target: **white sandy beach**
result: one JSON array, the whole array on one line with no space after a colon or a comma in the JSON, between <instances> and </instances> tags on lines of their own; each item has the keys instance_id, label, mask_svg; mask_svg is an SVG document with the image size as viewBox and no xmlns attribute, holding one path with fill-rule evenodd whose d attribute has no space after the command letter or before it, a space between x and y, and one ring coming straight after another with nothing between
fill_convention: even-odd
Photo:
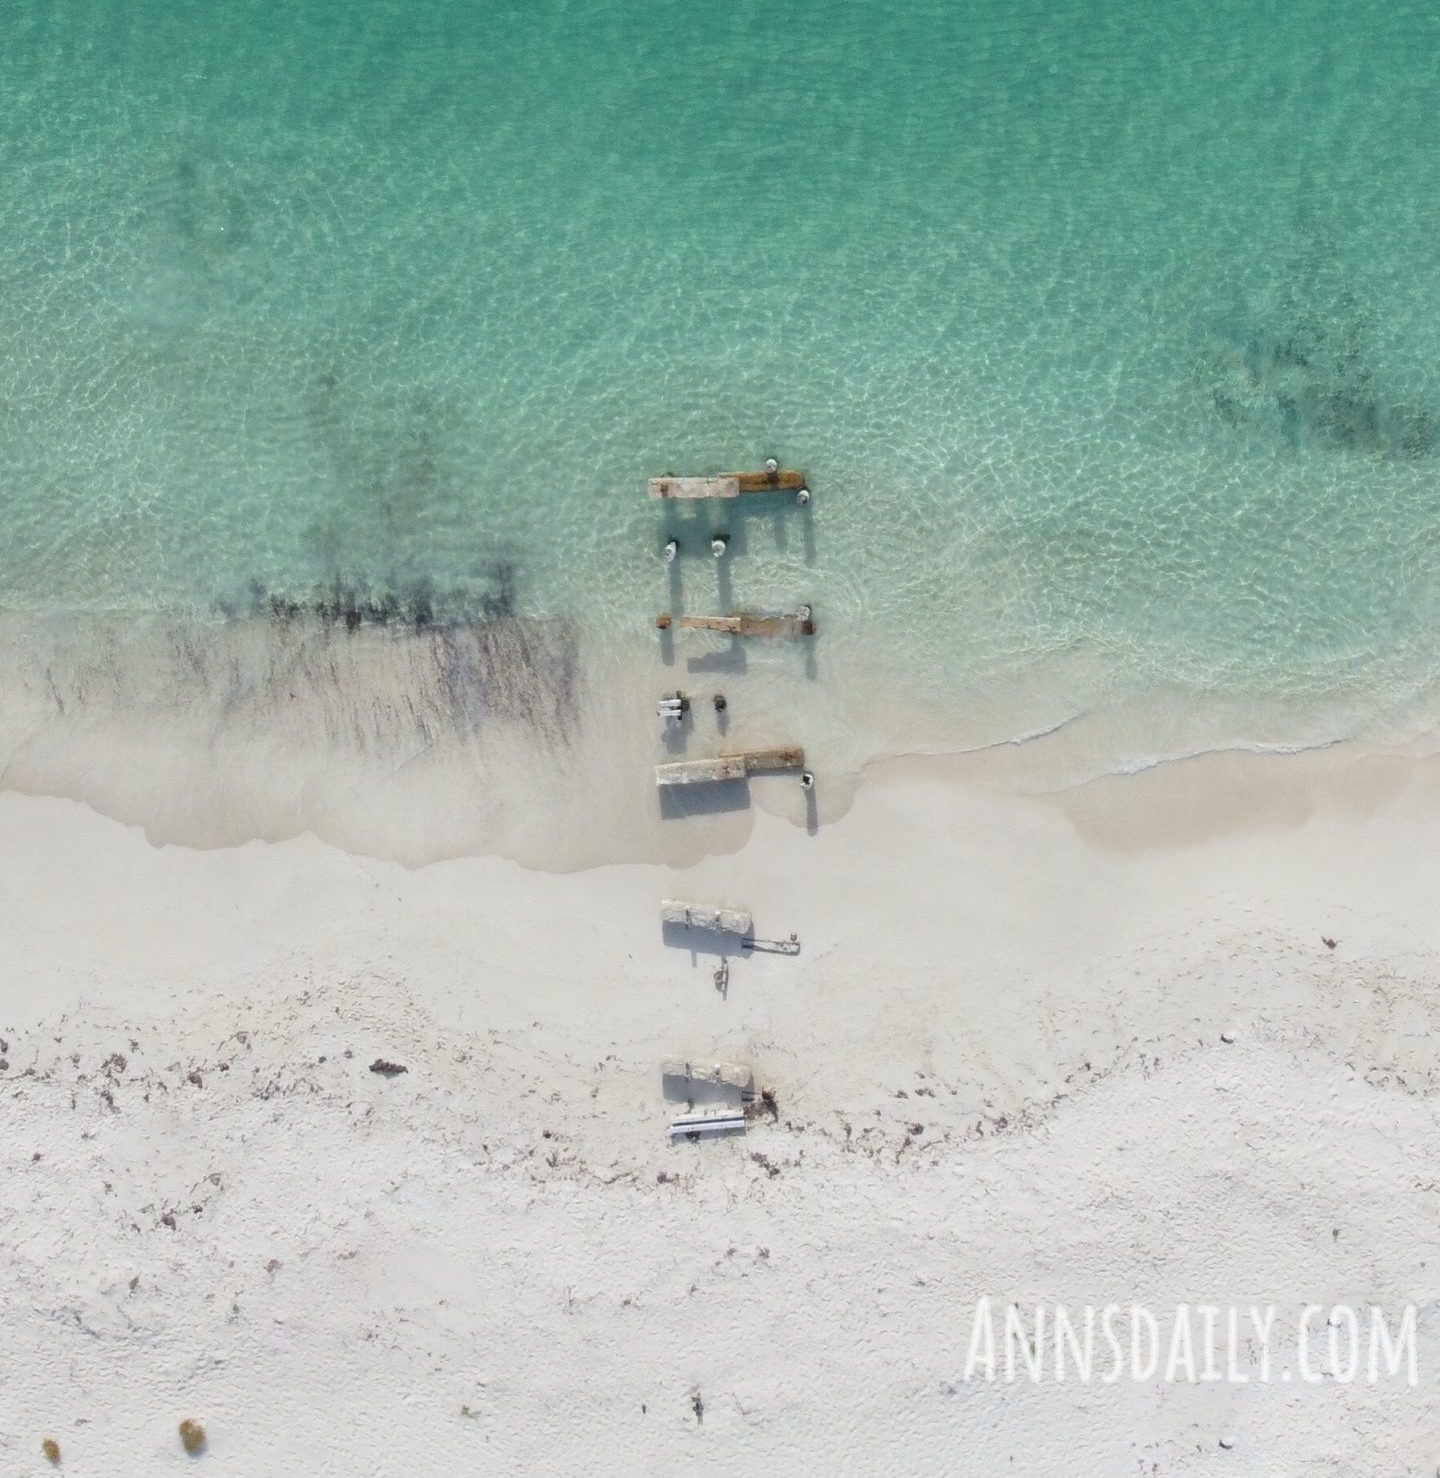
<instances>
[{"instance_id":1,"label":"white sandy beach","mask_svg":"<svg viewBox=\"0 0 1440 1478\"><path fill-rule=\"evenodd\" d=\"M1440 1478L1440 33L1440 0L1163 4L605 0L9 0L0 31L0 1478Z\"/></svg>"},{"instance_id":2,"label":"white sandy beach","mask_svg":"<svg viewBox=\"0 0 1440 1478\"><path fill-rule=\"evenodd\" d=\"M204 1469L218 1473L638 1472L1428 1474L1434 1471L1440 1129L1435 838L1440 771L1431 761L1327 755L1199 760L1046 800L1019 795L1011 757L877 765L843 818L807 829L757 787L734 849L683 870L641 862L550 874L489 857L407 868L307 838L198 851L160 844L69 799L0 795L0 924L4 973L3 1388L0 1451L6 1473L48 1472L39 1443L58 1440L65 1473L142 1476L182 1469L176 1422L192 1415L208 1430ZM975 1299L1000 1302L1418 1303L1421 1385L981 1385L961 1379ZM658 1063L674 1055L749 1061L780 1107L741 1139L670 1147ZM664 893L751 906L761 936L800 935L802 954L732 959L728 997L712 987L713 956L665 946L655 908ZM367 1070L377 1057L409 1068L388 1079Z\"/></svg>"}]
</instances>

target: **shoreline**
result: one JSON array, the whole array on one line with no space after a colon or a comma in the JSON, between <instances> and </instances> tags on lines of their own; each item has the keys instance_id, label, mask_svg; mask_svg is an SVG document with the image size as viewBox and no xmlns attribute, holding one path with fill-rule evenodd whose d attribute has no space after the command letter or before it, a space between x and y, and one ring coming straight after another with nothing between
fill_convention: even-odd
<instances>
[{"instance_id":1,"label":"shoreline","mask_svg":"<svg viewBox=\"0 0 1440 1478\"><path fill-rule=\"evenodd\" d=\"M572 621L503 615L463 625L414 629L356 628L304 618L20 616L0 618L0 790L76 799L144 832L153 843L221 847L314 834L348 851L417 866L448 858L497 855L549 872L646 861L685 866L744 847L762 814L814 833L846 817L859 791L910 760L1022 796L1052 796L1084 818L1100 796L1142 795L1154 775L1182 774L1254 757L1237 782L1249 805L1276 808L1243 779L1273 759L1295 762L1273 772L1291 810L1305 808L1303 776L1323 786L1326 765L1364 762L1379 770L1437 748L1426 691L1413 694L1408 719L1358 728L1341 709L1323 725L1282 708L1236 727L1241 694L1197 711L1193 694L1157 688L1095 700L1105 683L1099 654L1076 654L1041 692L1037 672L1019 672L1011 689L990 689L962 717L862 666L837 671L824 640L750 644L594 631ZM808 796L780 777L698 793L656 794L652 766L672 758L801 743L819 783ZM662 729L653 712L657 695L680 688L693 698L684 733ZM729 696L723 721L710 707L712 691Z\"/></svg>"},{"instance_id":2,"label":"shoreline","mask_svg":"<svg viewBox=\"0 0 1440 1478\"><path fill-rule=\"evenodd\" d=\"M1217 755L1052 796L1016 793L1003 757L907 757L877 763L845 818L811 831L759 809L741 846L678 867L659 861L614 863L571 872L535 870L499 856L446 859L419 867L348 852L314 836L201 850L149 843L142 834L69 799L0 795L10 925L44 942L52 966L83 946L93 957L65 974L116 977L122 990L159 996L231 959L254 964L220 971L230 983L300 959L331 977L378 968L431 980L424 1003L456 1031L474 1026L473 1005L454 1000L454 972L498 949L515 969L515 981L483 1002L489 1023L511 1031L532 1022L599 1048L620 1025L644 1020L656 1054L665 1055L655 1018L671 1005L693 1014L702 1037L755 1029L751 1008L797 1037L822 1029L791 997L791 977L844 969L843 1017L857 1012L864 1028L821 1041L846 1051L878 1052L871 974L889 967L922 983L901 993L935 1008L947 964L1035 977L1024 998L1038 1002L1067 966L1152 945L1170 927L1189 937L1212 895L1222 895L1261 931L1303 917L1313 936L1288 945L1327 960L1319 935L1333 930L1423 968L1440 936L1429 923L1423 840L1440 816L1440 759L1325 754L1299 756ZM731 999L713 999L708 975L721 946L697 935L698 955L662 938L657 905L669 893L753 910L761 939L800 934L799 959L732 949ZM591 974L633 984L605 997L591 1036L562 1022ZM53 979L33 1001L38 1015L97 1005L94 994L57 995ZM698 998L673 998L676 969L698 983ZM67 922L84 899L85 939L66 938ZM11 992L9 1021L24 1023L23 992ZM752 999L736 1010L736 987L743 981ZM374 910L380 924L355 930L356 921ZM987 1013L1018 1009L986 997Z\"/></svg>"},{"instance_id":3,"label":"shoreline","mask_svg":"<svg viewBox=\"0 0 1440 1478\"><path fill-rule=\"evenodd\" d=\"M1182 891L1150 888L1199 881L1232 893L1246 885L1294 910L1306 891L1283 861L1301 853L1307 870L1334 892L1342 879L1363 890L1341 908L1356 919L1405 899L1408 929L1428 933L1425 878L1411 869L1392 879L1384 869L1424 854L1418 843L1440 816L1440 758L1320 753L1301 756L1211 756L1050 796L1015 791L1011 756L906 757L876 762L847 816L809 832L767 809L752 811L750 834L737 849L676 866L660 861L611 863L567 873L536 869L496 856L447 859L417 867L347 851L314 836L202 849L149 842L142 833L71 799L0 794L8 905L16 927L58 944L79 896L105 908L87 920L93 970L129 971L130 987L152 976L165 988L214 959L219 929L222 959L257 950L273 960L310 953L322 935L328 972L372 966L379 936L343 943L346 916L374 893L413 927L452 941L472 932L536 950L525 971L553 981L563 1001L586 972L575 963L574 935L599 946L599 969L614 972L633 957L639 978L660 991L677 957L704 975L704 960L666 946L658 922L658 899L672 890L753 910L761 938L801 934L801 960L748 953L735 969L782 980L826 957L856 955L874 968L886 950L912 968L935 963L922 918L944 919L957 947L1012 970L1050 970L1072 955L1135 942L1187 916ZM516 998L514 1026L530 1019L538 1003L526 984ZM1373 833L1365 853L1347 850L1354 835ZM1136 889L1146 908L1130 914L1125 890ZM511 897L525 899L526 917L509 917ZM704 1020L728 1020L723 1001ZM568 921L564 930L545 929L546 918Z\"/></svg>"}]
</instances>

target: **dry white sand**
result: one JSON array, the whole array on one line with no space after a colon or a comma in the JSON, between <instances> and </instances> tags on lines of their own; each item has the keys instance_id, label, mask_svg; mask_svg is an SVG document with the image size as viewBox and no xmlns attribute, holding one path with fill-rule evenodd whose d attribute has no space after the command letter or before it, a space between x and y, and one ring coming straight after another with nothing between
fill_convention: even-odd
<instances>
[{"instance_id":1,"label":"dry white sand","mask_svg":"<svg viewBox=\"0 0 1440 1478\"><path fill-rule=\"evenodd\" d=\"M125 1477L181 1471L180 1417L204 1422L214 1474L826 1472L865 1474L1432 1474L1440 1364L1440 1033L1436 845L1440 775L1432 763L1331 756L1201 761L1047 800L1019 798L1001 761L882 765L842 820L813 830L761 811L739 849L681 872L640 863L549 875L492 857L407 869L304 838L201 852L160 845L69 800L0 795L1 1094L0 1470L39 1474L44 1436L60 1442L65 1472ZM1420 1304L1420 1386L974 1385L961 1380L974 1300ZM657 1065L674 1054L749 1060L780 1106L743 1139L670 1147ZM801 935L802 955L735 958L724 999L710 979L715 957L665 946L655 911L663 893L751 906L762 936ZM388 1080L367 1070L377 1056L409 1067Z\"/></svg>"}]
</instances>

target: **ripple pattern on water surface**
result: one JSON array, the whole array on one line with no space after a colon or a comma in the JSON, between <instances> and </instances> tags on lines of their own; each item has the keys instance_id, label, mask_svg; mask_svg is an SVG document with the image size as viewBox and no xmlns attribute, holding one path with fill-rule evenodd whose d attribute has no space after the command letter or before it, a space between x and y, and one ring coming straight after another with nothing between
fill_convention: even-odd
<instances>
[{"instance_id":1,"label":"ripple pattern on water surface","mask_svg":"<svg viewBox=\"0 0 1440 1478\"><path fill-rule=\"evenodd\" d=\"M430 602L440 620L485 612L503 568L506 609L642 633L660 602L818 609L827 631L822 679L878 676L958 716L1073 657L1068 690L1012 716L1015 734L1164 677L1204 700L1248 690L1316 717L1329 703L1404 702L1436 662L1440 385L1440 127L1431 99L1440 13L1425 3L1249 5L842 3L705 7L550 0L519 6L324 0L302 7L20 0L0 62L12 122L0 168L8 209L0 225L0 602L23 609L243 609L250 600L317 608L337 590L356 612ZM658 514L642 497L649 473L753 465L768 453L808 468L818 496L803 518L774 506ZM721 572L702 553L713 524L731 532L736 560ZM653 555L668 532L687 545L669 589Z\"/></svg>"}]
</instances>

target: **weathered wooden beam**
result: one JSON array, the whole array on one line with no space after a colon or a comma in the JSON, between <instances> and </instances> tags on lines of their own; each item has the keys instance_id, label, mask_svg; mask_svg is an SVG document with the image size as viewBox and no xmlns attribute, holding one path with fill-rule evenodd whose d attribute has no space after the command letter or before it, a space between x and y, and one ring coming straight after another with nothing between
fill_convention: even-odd
<instances>
[{"instance_id":1,"label":"weathered wooden beam","mask_svg":"<svg viewBox=\"0 0 1440 1478\"><path fill-rule=\"evenodd\" d=\"M803 749L797 745L744 751L743 758L747 772L795 770L803 769L805 761Z\"/></svg>"},{"instance_id":2,"label":"weathered wooden beam","mask_svg":"<svg viewBox=\"0 0 1440 1478\"><path fill-rule=\"evenodd\" d=\"M798 491L805 486L805 473L794 470L778 470L774 472L742 472L703 477L686 477L666 476L649 479L649 497L659 499L710 499L733 498L743 493L761 493L775 491Z\"/></svg>"},{"instance_id":3,"label":"weathered wooden beam","mask_svg":"<svg viewBox=\"0 0 1440 1478\"><path fill-rule=\"evenodd\" d=\"M706 1062L672 1059L662 1062L662 1077L666 1093L687 1092L697 1085L710 1087L733 1088L743 1097L753 1096L754 1083L753 1072L749 1066L727 1062Z\"/></svg>"},{"instance_id":4,"label":"weathered wooden beam","mask_svg":"<svg viewBox=\"0 0 1440 1478\"><path fill-rule=\"evenodd\" d=\"M661 786L697 783L710 783L741 780L756 772L804 769L804 750L797 746L785 746L734 752L716 757L673 762L656 765L656 783Z\"/></svg>"},{"instance_id":5,"label":"weathered wooden beam","mask_svg":"<svg viewBox=\"0 0 1440 1478\"><path fill-rule=\"evenodd\" d=\"M672 899L663 899L660 906L662 923L735 934L742 937L753 935L753 920L749 911L694 904Z\"/></svg>"},{"instance_id":6,"label":"weathered wooden beam","mask_svg":"<svg viewBox=\"0 0 1440 1478\"><path fill-rule=\"evenodd\" d=\"M697 759L656 765L656 784L662 786L743 780L747 774L744 757L737 755L706 759Z\"/></svg>"},{"instance_id":7,"label":"weathered wooden beam","mask_svg":"<svg viewBox=\"0 0 1440 1478\"><path fill-rule=\"evenodd\" d=\"M747 1122L743 1112L738 1110L722 1109L681 1114L675 1117L670 1124L671 1138L712 1136L725 1134L746 1133Z\"/></svg>"},{"instance_id":8,"label":"weathered wooden beam","mask_svg":"<svg viewBox=\"0 0 1440 1478\"><path fill-rule=\"evenodd\" d=\"M741 613L727 616L680 616L673 621L681 629L710 631L738 636L759 637L789 637L814 636L816 627L812 618L797 614L787 614L768 616ZM663 630L671 624L671 618L666 614L657 619L657 626Z\"/></svg>"},{"instance_id":9,"label":"weathered wooden beam","mask_svg":"<svg viewBox=\"0 0 1440 1478\"><path fill-rule=\"evenodd\" d=\"M650 498L667 499L721 499L738 497L741 490L738 479L732 476L716 477L672 477L652 478L649 483Z\"/></svg>"},{"instance_id":10,"label":"weathered wooden beam","mask_svg":"<svg viewBox=\"0 0 1440 1478\"><path fill-rule=\"evenodd\" d=\"M770 491L797 491L806 484L804 471L790 470L778 470L774 473L756 472L730 474L738 483L740 493L754 493Z\"/></svg>"}]
</instances>

